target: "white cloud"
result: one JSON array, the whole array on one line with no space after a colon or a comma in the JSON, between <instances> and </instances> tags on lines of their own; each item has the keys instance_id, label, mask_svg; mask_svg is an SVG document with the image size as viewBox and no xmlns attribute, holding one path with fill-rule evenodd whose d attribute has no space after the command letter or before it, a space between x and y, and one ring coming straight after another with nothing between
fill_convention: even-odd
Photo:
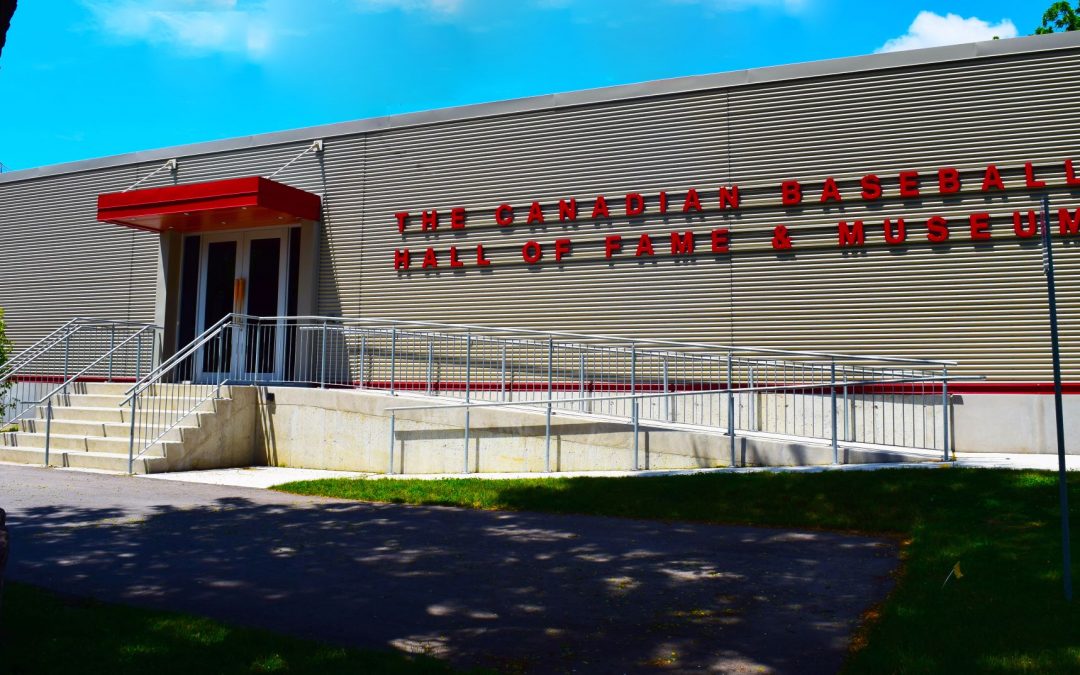
<instances>
[{"instance_id":1,"label":"white cloud","mask_svg":"<svg viewBox=\"0 0 1080 675\"><path fill-rule=\"evenodd\" d=\"M399 9L409 11L421 11L444 15L457 14L463 7L466 0L354 0L357 8L361 10L372 11L383 11L393 9Z\"/></svg>"},{"instance_id":2,"label":"white cloud","mask_svg":"<svg viewBox=\"0 0 1080 675\"><path fill-rule=\"evenodd\" d=\"M890 52L928 47L966 43L992 39L996 36L1002 39L1017 37L1018 31L1010 19L1004 19L996 24L991 24L976 17L966 18L950 13L943 16L924 10L917 15L905 34L887 41L876 53Z\"/></svg>"},{"instance_id":3,"label":"white cloud","mask_svg":"<svg viewBox=\"0 0 1080 675\"><path fill-rule=\"evenodd\" d=\"M99 29L108 34L125 39L144 41L153 44L173 45L190 54L219 53L236 53L257 61L266 56L272 47L277 32L274 28L263 3L244 3L243 7L235 0L117 0L112 2L84 0L84 4L93 14Z\"/></svg>"}]
</instances>

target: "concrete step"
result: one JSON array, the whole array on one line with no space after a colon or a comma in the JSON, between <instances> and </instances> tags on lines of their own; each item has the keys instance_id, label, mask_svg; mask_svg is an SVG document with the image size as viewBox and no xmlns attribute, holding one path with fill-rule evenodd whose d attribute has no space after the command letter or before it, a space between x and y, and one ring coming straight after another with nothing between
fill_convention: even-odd
<instances>
[{"instance_id":1,"label":"concrete step","mask_svg":"<svg viewBox=\"0 0 1080 675\"><path fill-rule=\"evenodd\" d=\"M133 382L120 383L116 382L85 382L73 384L70 392L76 394L127 396L129 390L134 386ZM156 395L160 392L167 392L174 396L176 392L181 391L188 395L208 395L214 391L215 385L209 385L177 383L173 384L165 383L153 385L145 391L152 395ZM228 387L224 385L221 389L223 396L227 396Z\"/></svg>"},{"instance_id":2,"label":"concrete step","mask_svg":"<svg viewBox=\"0 0 1080 675\"><path fill-rule=\"evenodd\" d=\"M90 436L59 434L53 432L49 439L50 449L84 452L95 452L127 455L129 451L130 440L126 438L111 438ZM19 433L10 434L11 438L3 439L6 445L18 447L45 448L46 437L45 433ZM182 445L177 442L164 442L156 445L153 449L154 454L163 455L169 452L181 452Z\"/></svg>"},{"instance_id":3,"label":"concrete step","mask_svg":"<svg viewBox=\"0 0 1080 675\"><path fill-rule=\"evenodd\" d=\"M54 416L51 426L51 433L56 434L91 436L128 439L131 429L130 424L121 422L104 422L56 419ZM181 441L181 429L194 428L199 425L198 417L207 413L196 413L184 420L174 428L168 432L164 440L169 441ZM38 418L20 421L20 431L27 433L45 433L46 428L45 419ZM144 434L152 432L156 435L161 433L162 427L158 426L151 427L144 425L141 428Z\"/></svg>"},{"instance_id":4,"label":"concrete step","mask_svg":"<svg viewBox=\"0 0 1080 675\"><path fill-rule=\"evenodd\" d=\"M56 450L50 451L49 466L102 470L120 473L128 473L128 454L121 455L109 453ZM40 448L0 445L0 461L27 464L43 465L45 461L45 451ZM167 470L168 462L164 456L150 456L146 455L136 460L132 466L134 473L159 473Z\"/></svg>"},{"instance_id":5,"label":"concrete step","mask_svg":"<svg viewBox=\"0 0 1080 675\"><path fill-rule=\"evenodd\" d=\"M96 422L130 422L131 416L131 407L107 407L66 405L62 406L53 405L53 420L62 420ZM170 413L178 412L176 408L160 407L149 401L141 409L140 419L145 422L151 422L158 426L171 424L176 417ZM194 413L212 413L217 410L218 400L207 400L198 406ZM45 411L39 407L37 419L44 420Z\"/></svg>"},{"instance_id":6,"label":"concrete step","mask_svg":"<svg viewBox=\"0 0 1080 675\"><path fill-rule=\"evenodd\" d=\"M178 393L159 396L140 396L139 403L140 407L147 410L166 410L170 411L181 410L190 410L195 403L199 402L203 394ZM124 406L127 397L120 395L82 394L72 394L66 397L58 397L54 404L54 409L59 405L66 405L76 407L111 408L129 407L130 403ZM198 409L205 409L213 404L214 399L203 400Z\"/></svg>"}]
</instances>

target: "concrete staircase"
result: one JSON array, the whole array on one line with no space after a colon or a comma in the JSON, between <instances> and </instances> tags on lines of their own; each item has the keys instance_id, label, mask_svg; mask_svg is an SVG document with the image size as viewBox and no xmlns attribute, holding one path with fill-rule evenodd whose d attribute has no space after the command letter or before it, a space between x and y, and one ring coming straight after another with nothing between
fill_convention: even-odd
<instances>
[{"instance_id":1,"label":"concrete staircase","mask_svg":"<svg viewBox=\"0 0 1080 675\"><path fill-rule=\"evenodd\" d=\"M50 438L49 465L127 473L132 412L130 406L121 408L129 383L72 383L68 395L59 395L54 399ZM134 462L134 473L155 473L190 468L199 463L191 457L193 447L202 446L224 420L214 419L224 412L227 418L231 405L230 389L222 388L222 399L209 399ZM45 465L46 423L44 407L39 407L35 418L21 420L17 431L0 433L0 461ZM165 384L147 390L146 408L156 410L175 410L181 397L170 394L169 388L179 386ZM139 420L148 435L157 436L164 427L153 427L153 421ZM189 395L193 388L187 384L184 392ZM135 447L135 455L142 449Z\"/></svg>"}]
</instances>

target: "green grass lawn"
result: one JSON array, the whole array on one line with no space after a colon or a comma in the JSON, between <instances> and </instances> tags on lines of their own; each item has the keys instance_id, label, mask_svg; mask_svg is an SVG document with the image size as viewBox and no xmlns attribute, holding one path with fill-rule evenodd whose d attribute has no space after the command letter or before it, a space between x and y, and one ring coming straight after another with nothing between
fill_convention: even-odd
<instances>
[{"instance_id":1,"label":"green grass lawn","mask_svg":"<svg viewBox=\"0 0 1080 675\"><path fill-rule=\"evenodd\" d=\"M73 674L194 675L225 673L311 673L319 675L371 673L448 673L454 671L437 660L391 652L348 650L253 629L231 627L209 619L61 596L30 586L9 583L4 593L0 629L0 673L7 675Z\"/></svg>"},{"instance_id":2,"label":"green grass lawn","mask_svg":"<svg viewBox=\"0 0 1080 675\"><path fill-rule=\"evenodd\" d=\"M1060 536L1056 475L1048 472L941 468L860 472L708 474L645 478L588 478L501 480L361 480L339 479L291 483L277 488L283 491L369 501L462 506L472 508L589 514L623 517L850 531L897 536L903 543L903 567L896 589L857 635L847 665L848 672L1001 672L1080 673L1080 601L1067 606L1062 595ZM1072 522L1080 524L1080 474L1071 474ZM1076 532L1073 542L1074 580L1080 567ZM957 562L964 576L942 584Z\"/></svg>"}]
</instances>

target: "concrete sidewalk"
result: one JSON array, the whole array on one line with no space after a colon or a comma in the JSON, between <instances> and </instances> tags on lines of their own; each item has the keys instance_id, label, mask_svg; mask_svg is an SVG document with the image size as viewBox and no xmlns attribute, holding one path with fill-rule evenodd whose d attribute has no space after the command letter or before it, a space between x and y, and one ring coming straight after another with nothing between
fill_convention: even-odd
<instances>
[{"instance_id":1,"label":"concrete sidewalk","mask_svg":"<svg viewBox=\"0 0 1080 675\"><path fill-rule=\"evenodd\" d=\"M392 475L277 467L257 467L142 475L138 477L147 479L254 488L268 488L288 482L336 478L360 478L378 480L396 480L407 479L430 480L465 477L489 480L558 477L638 477L684 475L707 473L787 472L816 473L830 471L869 471L905 468L939 469L955 467L1057 470L1057 455L1029 455L1025 454L1003 455L976 453L959 453L955 462L899 463L796 467L761 467L650 471L611 471L543 473L439 474L418 474ZM1080 455L1067 456L1067 468L1071 471L1080 471Z\"/></svg>"}]
</instances>

